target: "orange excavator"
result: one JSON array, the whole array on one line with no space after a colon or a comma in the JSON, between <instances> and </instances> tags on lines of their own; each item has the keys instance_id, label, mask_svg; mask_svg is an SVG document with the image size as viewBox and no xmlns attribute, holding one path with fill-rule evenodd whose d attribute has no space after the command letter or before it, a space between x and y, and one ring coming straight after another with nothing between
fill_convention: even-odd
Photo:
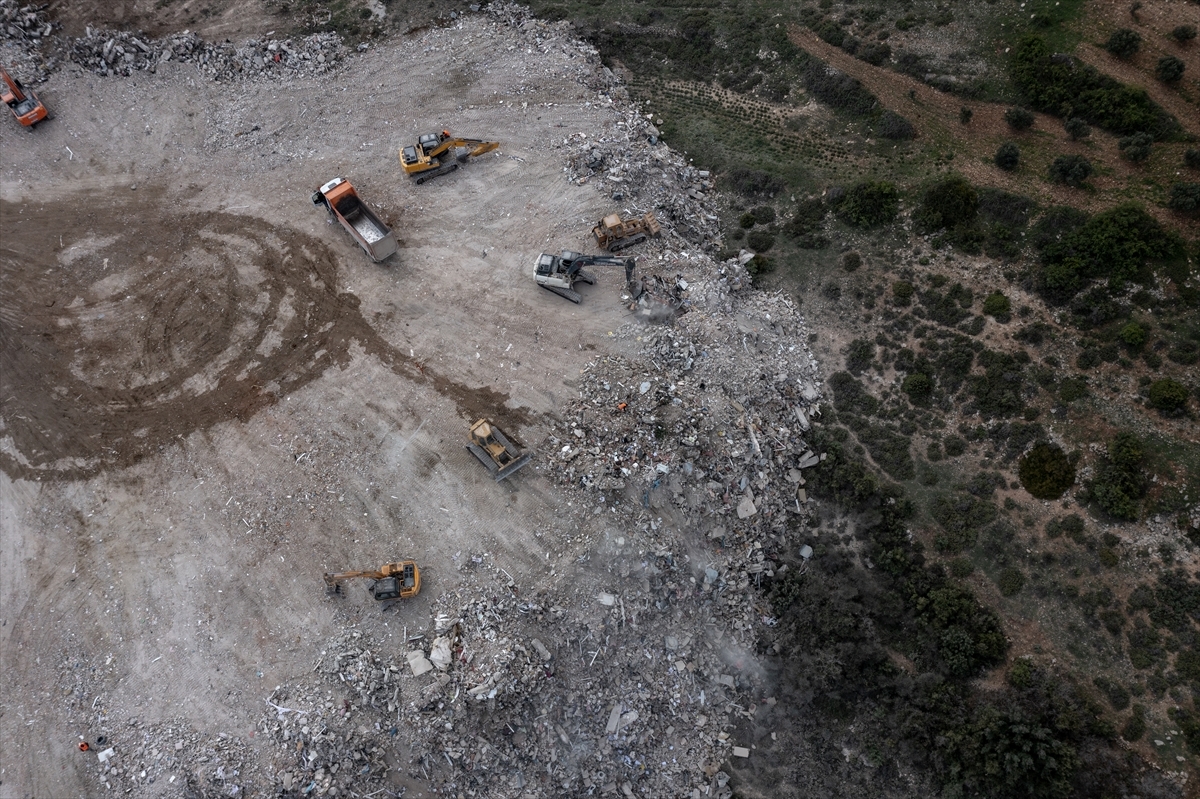
<instances>
[{"instance_id":1,"label":"orange excavator","mask_svg":"<svg viewBox=\"0 0 1200 799\"><path fill-rule=\"evenodd\" d=\"M0 67L0 74L5 85L0 97L21 124L31 129L43 120L51 118L45 106L33 91L25 88L20 81L10 76L6 70Z\"/></svg>"},{"instance_id":2,"label":"orange excavator","mask_svg":"<svg viewBox=\"0 0 1200 799\"><path fill-rule=\"evenodd\" d=\"M341 583L350 579L365 578L373 581L368 590L378 602L412 598L419 593L421 586L420 572L414 560L386 563L376 571L352 571L337 573L324 573L324 580L329 594L337 594L341 592Z\"/></svg>"}]
</instances>

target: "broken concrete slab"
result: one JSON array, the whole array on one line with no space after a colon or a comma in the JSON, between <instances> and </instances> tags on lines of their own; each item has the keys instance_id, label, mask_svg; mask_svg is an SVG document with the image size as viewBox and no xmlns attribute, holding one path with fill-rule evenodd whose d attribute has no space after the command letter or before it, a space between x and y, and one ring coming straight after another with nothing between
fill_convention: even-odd
<instances>
[{"instance_id":1,"label":"broken concrete slab","mask_svg":"<svg viewBox=\"0 0 1200 799\"><path fill-rule=\"evenodd\" d=\"M740 519L745 519L754 516L758 511L753 499L751 495L747 495L742 497L737 506L737 514Z\"/></svg>"}]
</instances>

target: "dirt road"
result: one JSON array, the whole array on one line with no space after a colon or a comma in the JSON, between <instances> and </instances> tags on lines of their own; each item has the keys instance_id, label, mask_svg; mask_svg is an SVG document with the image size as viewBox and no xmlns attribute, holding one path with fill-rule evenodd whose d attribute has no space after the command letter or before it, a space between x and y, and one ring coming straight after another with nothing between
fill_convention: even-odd
<instances>
[{"instance_id":1,"label":"dirt road","mask_svg":"<svg viewBox=\"0 0 1200 799\"><path fill-rule=\"evenodd\" d=\"M271 687L307 673L334 626L335 607L320 590L322 571L370 567L408 555L420 559L427 585L410 614L425 621L429 597L454 586L464 553L483 553L528 584L550 571L563 539L582 531L535 465L517 482L495 485L462 446L469 422L489 414L529 444L539 445L581 365L624 319L617 274L604 274L579 307L535 287L531 264L542 248L586 248L589 225L612 204L594 187L568 184L557 147L573 131L602 131L621 118L578 81L584 58L567 48L539 50L513 32L470 17L452 31L435 28L359 54L333 77L221 84L202 80L190 64L164 64L156 74L117 80L63 68L40 91L57 116L32 135L9 123L0 127L1 394L0 670L7 676L0 722L0 796L86 796L98 789L75 745L108 713L148 724L183 716L201 733L227 733L253 749L255 725ZM396 228L402 249L387 264L375 265L308 200L313 188L341 174ZM443 129L502 141L501 150L423 187L412 186L397 166L396 151L426 129ZM176 790L164 780L141 795ZM355 593L349 612L369 610Z\"/></svg>"}]
</instances>

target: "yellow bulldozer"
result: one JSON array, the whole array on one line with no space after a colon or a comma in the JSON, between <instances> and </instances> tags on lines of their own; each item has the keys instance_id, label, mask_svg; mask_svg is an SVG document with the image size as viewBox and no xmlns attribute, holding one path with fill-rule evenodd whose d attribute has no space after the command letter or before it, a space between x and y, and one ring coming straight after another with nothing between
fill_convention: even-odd
<instances>
[{"instance_id":1,"label":"yellow bulldozer","mask_svg":"<svg viewBox=\"0 0 1200 799\"><path fill-rule=\"evenodd\" d=\"M528 464L530 455L522 450L499 428L487 419L479 419L470 427L470 439L466 447L489 471L497 482L503 480Z\"/></svg>"},{"instance_id":2,"label":"yellow bulldozer","mask_svg":"<svg viewBox=\"0 0 1200 799\"><path fill-rule=\"evenodd\" d=\"M495 150L500 146L499 142L457 137L452 137L449 131L444 130L439 133L431 133L420 135L416 144L402 148L400 152L400 163L405 172L413 178L415 183L421 184L430 179L456 170L461 163L465 163L468 159ZM465 152L455 155L458 148L465 148Z\"/></svg>"},{"instance_id":3,"label":"yellow bulldozer","mask_svg":"<svg viewBox=\"0 0 1200 799\"><path fill-rule=\"evenodd\" d=\"M328 594L341 594L341 584L349 579L364 578L374 581L367 587L375 600L383 602L411 598L419 593L421 586L421 575L416 563L412 559L385 564L375 571L353 571L323 574Z\"/></svg>"},{"instance_id":4,"label":"yellow bulldozer","mask_svg":"<svg viewBox=\"0 0 1200 799\"><path fill-rule=\"evenodd\" d=\"M615 252L645 240L649 237L657 237L661 232L661 226L653 212L648 212L643 216L624 220L617 214L610 214L599 221L592 232L600 248L609 252Z\"/></svg>"}]
</instances>

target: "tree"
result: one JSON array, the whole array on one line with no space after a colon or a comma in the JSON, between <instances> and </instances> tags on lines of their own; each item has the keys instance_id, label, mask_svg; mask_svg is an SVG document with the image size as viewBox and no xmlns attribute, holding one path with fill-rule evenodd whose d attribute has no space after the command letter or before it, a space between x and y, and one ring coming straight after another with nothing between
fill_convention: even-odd
<instances>
[{"instance_id":1,"label":"tree","mask_svg":"<svg viewBox=\"0 0 1200 799\"><path fill-rule=\"evenodd\" d=\"M1018 477L1023 487L1034 497L1047 500L1058 499L1075 481L1075 468L1066 454L1060 447L1043 441L1037 444L1018 461Z\"/></svg>"},{"instance_id":2,"label":"tree","mask_svg":"<svg viewBox=\"0 0 1200 799\"><path fill-rule=\"evenodd\" d=\"M1180 25L1174 28L1171 33L1172 38L1177 42L1181 44L1186 44L1197 37L1197 29L1195 25Z\"/></svg>"},{"instance_id":3,"label":"tree","mask_svg":"<svg viewBox=\"0 0 1200 799\"><path fill-rule=\"evenodd\" d=\"M1186 66L1182 60L1173 55L1167 55L1158 59L1155 71L1156 77L1161 81L1168 83L1174 83L1180 80L1185 70Z\"/></svg>"},{"instance_id":4,"label":"tree","mask_svg":"<svg viewBox=\"0 0 1200 799\"><path fill-rule=\"evenodd\" d=\"M1148 133L1142 132L1121 138L1117 143L1122 156L1131 162L1138 163L1144 162L1150 157L1153 141L1153 137Z\"/></svg>"},{"instance_id":5,"label":"tree","mask_svg":"<svg viewBox=\"0 0 1200 799\"><path fill-rule=\"evenodd\" d=\"M914 221L919 232L931 233L944 228L949 229L958 225L972 222L975 218L978 206L978 195L974 187L963 176L951 175L926 189L914 214Z\"/></svg>"},{"instance_id":6,"label":"tree","mask_svg":"<svg viewBox=\"0 0 1200 799\"><path fill-rule=\"evenodd\" d=\"M913 405L923 405L928 403L933 390L933 383L929 376L919 372L908 375L902 382L901 389L909 398Z\"/></svg>"},{"instance_id":7,"label":"tree","mask_svg":"<svg viewBox=\"0 0 1200 799\"><path fill-rule=\"evenodd\" d=\"M1133 56L1140 50L1141 38L1139 34L1129 29L1119 29L1110 36L1105 45L1105 49L1118 58L1127 59Z\"/></svg>"},{"instance_id":8,"label":"tree","mask_svg":"<svg viewBox=\"0 0 1200 799\"><path fill-rule=\"evenodd\" d=\"M838 211L843 220L856 227L865 228L873 227L890 221L895 217L899 207L899 193L893 184L886 182L867 182L857 184L847 191Z\"/></svg>"},{"instance_id":9,"label":"tree","mask_svg":"<svg viewBox=\"0 0 1200 799\"><path fill-rule=\"evenodd\" d=\"M1074 187L1081 187L1094 170L1088 158L1078 155L1065 155L1057 157L1051 165L1049 171L1051 180L1057 183L1062 183Z\"/></svg>"},{"instance_id":10,"label":"tree","mask_svg":"<svg viewBox=\"0 0 1200 799\"><path fill-rule=\"evenodd\" d=\"M1186 213L1194 212L1200 208L1200 183L1193 183L1177 182L1172 185L1168 205L1170 209Z\"/></svg>"},{"instance_id":11,"label":"tree","mask_svg":"<svg viewBox=\"0 0 1200 799\"><path fill-rule=\"evenodd\" d=\"M1065 130L1073 141L1077 141L1089 137L1091 132L1090 126L1083 119L1076 117L1071 117L1066 120L1064 124Z\"/></svg>"},{"instance_id":12,"label":"tree","mask_svg":"<svg viewBox=\"0 0 1200 799\"><path fill-rule=\"evenodd\" d=\"M1018 168L1020 159L1020 149L1014 142L1006 142L999 147L995 155L994 160L995 164L1000 168L1006 171L1014 171Z\"/></svg>"},{"instance_id":13,"label":"tree","mask_svg":"<svg viewBox=\"0 0 1200 799\"><path fill-rule=\"evenodd\" d=\"M1188 390L1186 386L1170 378L1163 378L1152 383L1149 390L1149 402L1155 408L1166 413L1174 413L1186 408L1188 400Z\"/></svg>"},{"instance_id":14,"label":"tree","mask_svg":"<svg viewBox=\"0 0 1200 799\"><path fill-rule=\"evenodd\" d=\"M1034 114L1026 109L1013 107L1007 110L1004 117L1008 125L1016 131L1025 131L1032 127L1035 121Z\"/></svg>"}]
</instances>

